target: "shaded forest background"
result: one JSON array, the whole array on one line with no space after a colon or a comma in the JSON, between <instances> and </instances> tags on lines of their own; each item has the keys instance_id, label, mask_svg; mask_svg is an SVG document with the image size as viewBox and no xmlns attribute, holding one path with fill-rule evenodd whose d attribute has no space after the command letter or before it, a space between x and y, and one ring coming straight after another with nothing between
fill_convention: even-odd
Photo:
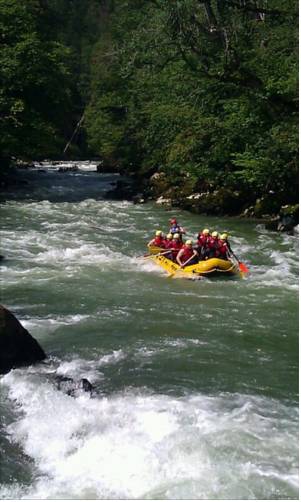
<instances>
[{"instance_id":1,"label":"shaded forest background","mask_svg":"<svg viewBox=\"0 0 301 502\"><path fill-rule=\"evenodd\" d=\"M106 167L123 172L134 173L147 180L155 173L161 173L161 188L176 193L180 186L186 194L206 190L213 191L221 187L250 200L268 194L277 194L279 204L296 202L298 197L298 4L295 0L5 0L0 0L0 32L1 42L0 65L0 155L1 167L7 166L13 158L23 159L62 158L64 147L75 131L74 139L67 153L70 158L100 157Z\"/></svg>"}]
</instances>

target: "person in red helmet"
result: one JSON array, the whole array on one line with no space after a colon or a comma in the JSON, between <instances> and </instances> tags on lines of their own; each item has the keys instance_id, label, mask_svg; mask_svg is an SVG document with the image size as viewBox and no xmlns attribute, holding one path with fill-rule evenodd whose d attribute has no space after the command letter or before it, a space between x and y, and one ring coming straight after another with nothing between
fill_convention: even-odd
<instances>
[{"instance_id":1,"label":"person in red helmet","mask_svg":"<svg viewBox=\"0 0 301 502\"><path fill-rule=\"evenodd\" d=\"M155 236L148 244L148 246L155 246L159 247L164 248L164 242L165 242L164 238L163 233L161 230L157 230L155 234Z\"/></svg>"},{"instance_id":2,"label":"person in red helmet","mask_svg":"<svg viewBox=\"0 0 301 502\"><path fill-rule=\"evenodd\" d=\"M188 265L192 265L198 262L198 255L197 251L193 248L193 244L191 240L187 240L180 251L178 253L176 259L177 263L179 264L181 268L183 268Z\"/></svg>"},{"instance_id":3,"label":"person in red helmet","mask_svg":"<svg viewBox=\"0 0 301 502\"><path fill-rule=\"evenodd\" d=\"M172 218L169 220L170 226L169 233L174 234L179 234L180 238L181 241L182 239L182 234L185 234L186 232L184 228L179 225L176 219L177 218Z\"/></svg>"}]
</instances>

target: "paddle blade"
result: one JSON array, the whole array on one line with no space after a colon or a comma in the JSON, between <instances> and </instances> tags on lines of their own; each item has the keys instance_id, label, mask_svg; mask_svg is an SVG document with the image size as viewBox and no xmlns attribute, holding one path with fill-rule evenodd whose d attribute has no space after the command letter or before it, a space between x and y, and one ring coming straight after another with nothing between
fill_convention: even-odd
<instances>
[{"instance_id":1,"label":"paddle blade","mask_svg":"<svg viewBox=\"0 0 301 502\"><path fill-rule=\"evenodd\" d=\"M249 273L249 270L245 264L241 262L239 262L239 268L241 272L245 273Z\"/></svg>"}]
</instances>

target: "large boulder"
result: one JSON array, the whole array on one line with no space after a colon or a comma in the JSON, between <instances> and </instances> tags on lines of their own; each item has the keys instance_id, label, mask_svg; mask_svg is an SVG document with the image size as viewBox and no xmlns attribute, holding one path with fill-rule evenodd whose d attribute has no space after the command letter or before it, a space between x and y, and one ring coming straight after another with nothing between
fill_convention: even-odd
<instances>
[{"instance_id":1,"label":"large boulder","mask_svg":"<svg viewBox=\"0 0 301 502\"><path fill-rule=\"evenodd\" d=\"M105 193L105 198L109 199L118 200L132 200L132 199L136 194L136 190L134 184L134 180L130 178L126 179L123 179L119 180L118 179L113 189Z\"/></svg>"},{"instance_id":2,"label":"large boulder","mask_svg":"<svg viewBox=\"0 0 301 502\"><path fill-rule=\"evenodd\" d=\"M245 199L242 193L225 188L219 188L212 192L206 191L208 192L193 193L185 198L182 202L181 206L185 209L189 210L198 214L223 215L234 215L239 213L243 206Z\"/></svg>"},{"instance_id":3,"label":"large boulder","mask_svg":"<svg viewBox=\"0 0 301 502\"><path fill-rule=\"evenodd\" d=\"M285 232L292 235L294 234L294 228L299 222L299 203L294 205L288 205L282 206L280 210L278 215L274 217L267 221L265 225L267 229L280 232Z\"/></svg>"},{"instance_id":4,"label":"large boulder","mask_svg":"<svg viewBox=\"0 0 301 502\"><path fill-rule=\"evenodd\" d=\"M20 323L12 313L0 304L0 374L4 374L17 367L30 365L46 358L46 355L38 343Z\"/></svg>"},{"instance_id":5,"label":"large boulder","mask_svg":"<svg viewBox=\"0 0 301 502\"><path fill-rule=\"evenodd\" d=\"M151 195L155 197L161 196L163 193L165 197L165 193L171 186L171 181L166 175L164 172L156 172L150 177L149 182L149 187Z\"/></svg>"}]
</instances>

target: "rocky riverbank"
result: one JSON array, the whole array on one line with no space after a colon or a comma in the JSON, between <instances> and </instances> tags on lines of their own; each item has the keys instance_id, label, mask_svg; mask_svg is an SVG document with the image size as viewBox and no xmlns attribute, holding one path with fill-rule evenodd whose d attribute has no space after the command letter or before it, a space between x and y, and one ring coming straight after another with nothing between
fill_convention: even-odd
<instances>
[{"instance_id":1,"label":"rocky riverbank","mask_svg":"<svg viewBox=\"0 0 301 502\"><path fill-rule=\"evenodd\" d=\"M262 221L269 230L292 233L299 222L299 203L287 203L286 193L269 192L264 196L257 198L252 194L237 190L233 191L227 188L221 187L217 188L206 185L201 186L199 191L192 191L189 179L171 187L169 178L164 173L156 172L148 178L131 175L126 179L120 179L117 183L115 188L107 194L108 198L131 200L135 203L142 203L152 200L157 204L169 208L177 207L198 214L222 216L237 216L243 218L250 218Z\"/></svg>"},{"instance_id":2,"label":"rocky riverbank","mask_svg":"<svg viewBox=\"0 0 301 502\"><path fill-rule=\"evenodd\" d=\"M152 200L157 204L169 208L177 207L198 214L222 216L238 216L244 218L253 218L264 222L267 229L282 232L294 233L294 228L299 224L299 204L288 195L281 191L277 193L270 191L263 196L259 197L249 191L243 190L232 190L226 187L214 186L202 181L196 184L189 176L185 175L176 179L171 179L165 172L152 170L147 173L128 172L117 180L115 187L107 193L106 198L131 200L135 203L143 203ZM4 189L9 186L18 186L28 183L20 175L24 170L33 169L40 171L51 168L60 172L73 172L79 170L94 170L102 174L110 172L110 166L106 166L99 159L91 161L44 161L27 163L20 161L16 162L14 168L2 172L1 180L1 188Z\"/></svg>"}]
</instances>

